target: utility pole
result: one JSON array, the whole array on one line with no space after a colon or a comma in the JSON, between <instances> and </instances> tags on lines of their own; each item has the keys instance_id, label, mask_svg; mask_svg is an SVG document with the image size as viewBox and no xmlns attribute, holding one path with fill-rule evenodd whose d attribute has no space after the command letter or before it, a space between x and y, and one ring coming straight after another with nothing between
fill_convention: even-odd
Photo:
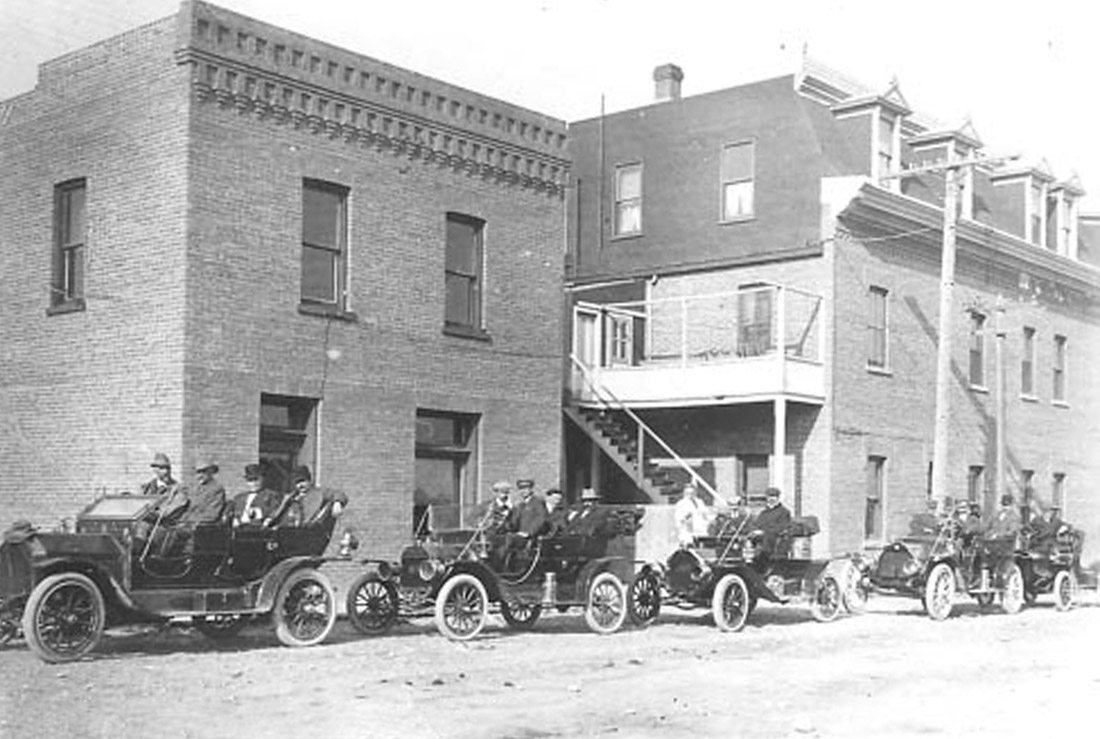
<instances>
[{"instance_id":1,"label":"utility pole","mask_svg":"<svg viewBox=\"0 0 1100 739\"><path fill-rule=\"evenodd\" d=\"M995 507L1006 492L1006 440L1005 436L1006 420L1004 346L1006 337L1005 318L1005 299L999 295L995 307L995 334L996 338L995 359L995 433L996 437L995 458L995 492L993 504Z\"/></svg>"}]
</instances>

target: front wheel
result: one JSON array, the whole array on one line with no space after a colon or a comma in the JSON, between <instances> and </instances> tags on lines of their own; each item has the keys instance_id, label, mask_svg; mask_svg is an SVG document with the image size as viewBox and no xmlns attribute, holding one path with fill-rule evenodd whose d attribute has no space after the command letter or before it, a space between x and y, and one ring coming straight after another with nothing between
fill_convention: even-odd
<instances>
[{"instance_id":1,"label":"front wheel","mask_svg":"<svg viewBox=\"0 0 1100 739\"><path fill-rule=\"evenodd\" d=\"M636 576L631 584L628 594L628 609L631 620L637 626L646 626L654 622L660 613L661 603L661 597L660 584L656 576L648 572Z\"/></svg>"},{"instance_id":2,"label":"front wheel","mask_svg":"<svg viewBox=\"0 0 1100 739\"><path fill-rule=\"evenodd\" d=\"M216 640L226 640L237 636L247 623L244 616L233 614L210 614L212 615L192 617L192 625L205 637Z\"/></svg>"},{"instance_id":3,"label":"front wheel","mask_svg":"<svg viewBox=\"0 0 1100 739\"><path fill-rule=\"evenodd\" d=\"M1007 566L1004 575L1001 603L1002 609L1009 614L1018 614L1023 607L1025 598L1024 593L1025 589L1022 572L1019 566L1013 562Z\"/></svg>"},{"instance_id":4,"label":"front wheel","mask_svg":"<svg viewBox=\"0 0 1100 739\"><path fill-rule=\"evenodd\" d=\"M860 614L866 611L869 598L869 587L866 581L865 576L860 567L853 563L849 563L843 573L842 604L845 610L852 614Z\"/></svg>"},{"instance_id":5,"label":"front wheel","mask_svg":"<svg viewBox=\"0 0 1100 739\"><path fill-rule=\"evenodd\" d=\"M509 627L518 630L531 630L541 614L542 606L537 603L530 603L519 600L513 601L502 601L500 605L501 615Z\"/></svg>"},{"instance_id":6,"label":"front wheel","mask_svg":"<svg viewBox=\"0 0 1100 739\"><path fill-rule=\"evenodd\" d=\"M840 613L842 605L842 596L840 586L833 576L829 575L824 577L814 593L811 605L811 613L814 619L820 622L830 622L836 619Z\"/></svg>"},{"instance_id":7,"label":"front wheel","mask_svg":"<svg viewBox=\"0 0 1100 739\"><path fill-rule=\"evenodd\" d=\"M43 661L50 663L59 663L77 660L93 650L101 638L105 623L105 604L101 592L92 580L83 574L70 572L52 575L41 581L30 594L23 616L23 630L27 644Z\"/></svg>"},{"instance_id":8,"label":"front wheel","mask_svg":"<svg viewBox=\"0 0 1100 739\"><path fill-rule=\"evenodd\" d=\"M712 598L712 610L715 623L720 630L727 632L738 632L744 627L751 609L751 603L748 587L744 579L736 573L730 573L721 578L715 588Z\"/></svg>"},{"instance_id":9,"label":"front wheel","mask_svg":"<svg viewBox=\"0 0 1100 739\"><path fill-rule=\"evenodd\" d=\"M942 621L949 617L953 607L955 588L954 573L949 565L941 562L933 567L927 579L923 601L927 613L933 620Z\"/></svg>"},{"instance_id":10,"label":"front wheel","mask_svg":"<svg viewBox=\"0 0 1100 739\"><path fill-rule=\"evenodd\" d=\"M447 580L442 587L436 599L435 608L435 619L438 630L452 640L468 640L476 636L483 628L487 620L488 610L488 597L484 586L478 578L469 574L458 574Z\"/></svg>"},{"instance_id":11,"label":"front wheel","mask_svg":"<svg viewBox=\"0 0 1100 739\"><path fill-rule=\"evenodd\" d=\"M591 630L601 634L610 634L621 628L627 616L627 598L626 589L621 580L612 572L602 572L593 579L589 587L584 619Z\"/></svg>"},{"instance_id":12,"label":"front wheel","mask_svg":"<svg viewBox=\"0 0 1100 739\"><path fill-rule=\"evenodd\" d=\"M1057 611L1063 612L1069 610L1073 605L1076 598L1077 587L1078 587L1075 575L1067 570L1060 570L1056 575L1053 584L1053 591L1055 598L1055 607Z\"/></svg>"},{"instance_id":13,"label":"front wheel","mask_svg":"<svg viewBox=\"0 0 1100 739\"><path fill-rule=\"evenodd\" d=\"M322 642L332 630L336 619L336 603L334 590L328 578L320 572L311 568L304 568L291 573L282 585L276 598L274 614L277 639L286 646L297 647L313 646Z\"/></svg>"},{"instance_id":14,"label":"front wheel","mask_svg":"<svg viewBox=\"0 0 1100 739\"><path fill-rule=\"evenodd\" d=\"M349 588L346 599L346 609L349 620L355 629L367 635L379 635L385 633L396 623L399 612L399 596L396 586L388 580L384 580L374 573L367 573L358 577Z\"/></svg>"}]
</instances>

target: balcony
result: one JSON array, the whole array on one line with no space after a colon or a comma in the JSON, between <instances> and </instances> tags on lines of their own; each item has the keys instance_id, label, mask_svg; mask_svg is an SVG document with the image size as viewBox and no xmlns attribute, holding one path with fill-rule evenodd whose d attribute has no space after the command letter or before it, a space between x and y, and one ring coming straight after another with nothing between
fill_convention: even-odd
<instances>
[{"instance_id":1,"label":"balcony","mask_svg":"<svg viewBox=\"0 0 1100 739\"><path fill-rule=\"evenodd\" d=\"M744 403L780 398L816 404L824 403L823 330L823 305L821 296L779 285L765 285L727 293L676 297L625 303L601 304L579 302L574 306L573 361L570 392L575 403L583 405L611 401L633 407L663 407Z\"/></svg>"}]
</instances>

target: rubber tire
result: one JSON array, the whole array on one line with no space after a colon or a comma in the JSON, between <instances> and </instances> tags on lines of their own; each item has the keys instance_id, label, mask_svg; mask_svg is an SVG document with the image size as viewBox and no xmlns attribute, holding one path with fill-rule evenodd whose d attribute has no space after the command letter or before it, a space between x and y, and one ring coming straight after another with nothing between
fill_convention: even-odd
<instances>
[{"instance_id":1,"label":"rubber tire","mask_svg":"<svg viewBox=\"0 0 1100 739\"><path fill-rule=\"evenodd\" d=\"M324 641L332 630L337 614L335 592L327 576L312 567L293 571L283 582L276 597L273 615L276 629L276 636L282 644L292 647L304 647L316 645ZM318 627L306 634L296 620L308 618L311 623L317 622L316 613L306 612L315 610L318 600L324 611ZM307 592L311 583L321 591ZM315 603L303 603L303 597L307 597ZM289 607L294 613L287 613Z\"/></svg>"},{"instance_id":2,"label":"rubber tire","mask_svg":"<svg viewBox=\"0 0 1100 739\"><path fill-rule=\"evenodd\" d=\"M639 627L647 626L654 622L659 616L661 607L661 596L660 581L651 573L644 573L634 577L628 592L628 613L633 624Z\"/></svg>"},{"instance_id":3,"label":"rubber tire","mask_svg":"<svg viewBox=\"0 0 1100 739\"><path fill-rule=\"evenodd\" d=\"M192 617L192 623L195 629L204 636L213 640L220 641L236 638L247 624L247 620L244 616L233 614L217 614L219 615L197 616Z\"/></svg>"},{"instance_id":4,"label":"rubber tire","mask_svg":"<svg viewBox=\"0 0 1100 739\"><path fill-rule=\"evenodd\" d=\"M955 576L950 565L942 562L935 565L930 572L925 585L925 592L922 602L930 618L937 621L943 621L949 617L953 608L955 592Z\"/></svg>"},{"instance_id":5,"label":"rubber tire","mask_svg":"<svg viewBox=\"0 0 1100 739\"><path fill-rule=\"evenodd\" d=\"M452 576L442 586L437 596L435 604L435 620L437 628L442 634L452 640L463 641L476 637L486 625L488 614L488 597L484 586L478 578L472 575L463 573ZM449 618L456 608L461 606L465 620L470 622L468 627L453 624L453 615ZM451 604L451 598L456 595L465 599L465 604Z\"/></svg>"},{"instance_id":6,"label":"rubber tire","mask_svg":"<svg viewBox=\"0 0 1100 739\"><path fill-rule=\"evenodd\" d=\"M627 589L615 573L604 571L595 576L589 584L584 615L586 623L591 630L600 634L610 634L619 630L627 619L628 603Z\"/></svg>"},{"instance_id":7,"label":"rubber tire","mask_svg":"<svg viewBox=\"0 0 1100 739\"><path fill-rule=\"evenodd\" d=\"M104 599L98 587L91 579L81 573L67 572L47 576L33 590L24 609L22 624L26 644L46 663L62 663L78 660L93 650L99 643L105 624L106 611ZM50 602L62 589L76 588L78 598L81 594L87 597L88 603L83 605L89 610L86 636L71 648L63 649L50 644L49 636L43 634L41 620L43 609L50 606Z\"/></svg>"},{"instance_id":8,"label":"rubber tire","mask_svg":"<svg viewBox=\"0 0 1100 739\"><path fill-rule=\"evenodd\" d=\"M738 632L743 628L752 609L752 602L747 584L741 576L735 573L729 573L722 577L715 587L712 599L712 613L715 624L722 632ZM727 612L727 607L732 596L736 602L741 604L740 610L731 617Z\"/></svg>"},{"instance_id":9,"label":"rubber tire","mask_svg":"<svg viewBox=\"0 0 1100 739\"><path fill-rule=\"evenodd\" d=\"M533 629L541 614L542 610L541 604L517 602L513 611L513 605L503 600L500 604L501 615L510 628L520 631L527 631Z\"/></svg>"},{"instance_id":10,"label":"rubber tire","mask_svg":"<svg viewBox=\"0 0 1100 739\"><path fill-rule=\"evenodd\" d=\"M345 603L347 617L354 628L361 633L368 635L382 635L391 629L398 619L400 599L397 588L391 581L383 579L375 573L364 573L354 580L348 590Z\"/></svg>"},{"instance_id":11,"label":"rubber tire","mask_svg":"<svg viewBox=\"0 0 1100 739\"><path fill-rule=\"evenodd\" d=\"M826 575L822 579L815 591L810 606L811 614L816 621L824 623L831 622L839 616L842 609L843 597L839 583L832 575Z\"/></svg>"},{"instance_id":12,"label":"rubber tire","mask_svg":"<svg viewBox=\"0 0 1100 739\"><path fill-rule=\"evenodd\" d=\"M1067 570L1061 570L1056 573L1053 584L1053 592L1055 600L1055 609L1060 612L1067 611L1073 607L1075 601L1078 586L1075 575L1071 572Z\"/></svg>"},{"instance_id":13,"label":"rubber tire","mask_svg":"<svg viewBox=\"0 0 1100 739\"><path fill-rule=\"evenodd\" d=\"M1022 610L1025 600L1025 587L1021 568L1013 562L1007 565L1003 580L1003 589L1001 597L1001 608L1008 614L1017 614Z\"/></svg>"}]
</instances>

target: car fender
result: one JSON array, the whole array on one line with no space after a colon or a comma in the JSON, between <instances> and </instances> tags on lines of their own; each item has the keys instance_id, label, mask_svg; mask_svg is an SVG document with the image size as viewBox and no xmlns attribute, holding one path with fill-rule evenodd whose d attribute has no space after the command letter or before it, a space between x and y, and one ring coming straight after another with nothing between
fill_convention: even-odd
<instances>
[{"instance_id":1,"label":"car fender","mask_svg":"<svg viewBox=\"0 0 1100 739\"><path fill-rule=\"evenodd\" d=\"M496 602L502 600L502 592L497 576L489 568L479 561L467 560L461 560L449 564L440 575L434 580L428 594L429 598L434 600L445 582L455 576L461 574L468 574L478 579L485 588L486 594L490 601Z\"/></svg>"},{"instance_id":2,"label":"car fender","mask_svg":"<svg viewBox=\"0 0 1100 739\"><path fill-rule=\"evenodd\" d=\"M116 576L100 563L64 557L55 557L35 561L35 569L34 586L51 575L68 572L79 573L89 577L98 588L105 599L108 608L115 607L140 611L141 609L135 604L124 585Z\"/></svg>"},{"instance_id":3,"label":"car fender","mask_svg":"<svg viewBox=\"0 0 1100 739\"><path fill-rule=\"evenodd\" d=\"M279 562L263 577L254 609L258 612L269 612L274 606L275 599L282 584L294 571L309 567L318 567L324 562L324 558L310 557L293 557Z\"/></svg>"}]
</instances>

